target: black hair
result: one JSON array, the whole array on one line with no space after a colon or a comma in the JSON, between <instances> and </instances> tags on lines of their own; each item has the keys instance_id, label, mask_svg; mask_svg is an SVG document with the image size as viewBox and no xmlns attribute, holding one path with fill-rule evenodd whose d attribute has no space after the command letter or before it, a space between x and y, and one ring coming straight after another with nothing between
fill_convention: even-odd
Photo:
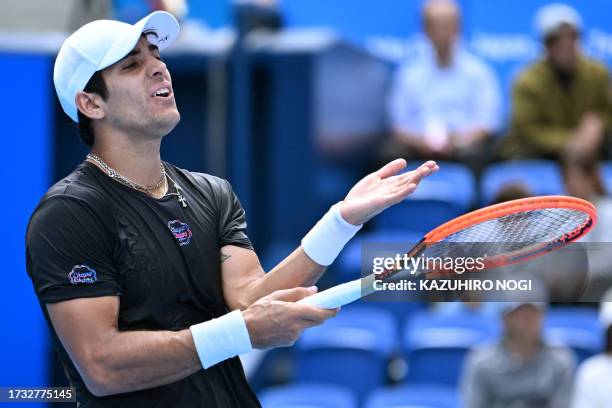
<instances>
[{"instance_id":1,"label":"black hair","mask_svg":"<svg viewBox=\"0 0 612 408\"><path fill-rule=\"evenodd\" d=\"M77 114L79 122L78 127L79 135L82 142L89 147L93 146L95 140L95 136L92 124L92 119L83 114L80 110L77 109ZM100 71L96 71L84 88L84 92L99 94L104 101L108 96L108 91L103 77Z\"/></svg>"},{"instance_id":2,"label":"black hair","mask_svg":"<svg viewBox=\"0 0 612 408\"><path fill-rule=\"evenodd\" d=\"M581 32L578 28L571 24L567 23L562 23L557 29L552 32L548 33L547 35L543 36L543 41L545 45L545 46L549 47L553 45L557 40L559 36L559 32L560 28L565 27L569 28L575 32L576 38L580 38L581 34Z\"/></svg>"}]
</instances>

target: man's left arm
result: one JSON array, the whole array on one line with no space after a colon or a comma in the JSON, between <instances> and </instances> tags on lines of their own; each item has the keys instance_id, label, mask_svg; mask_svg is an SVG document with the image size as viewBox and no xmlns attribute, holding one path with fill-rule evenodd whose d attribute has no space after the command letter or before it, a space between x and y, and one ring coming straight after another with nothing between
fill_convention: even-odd
<instances>
[{"instance_id":1,"label":"man's left arm","mask_svg":"<svg viewBox=\"0 0 612 408\"><path fill-rule=\"evenodd\" d=\"M330 263L330 247L337 247L331 250L333 258L346 242L338 244L343 239L334 237L332 232L343 228L350 229L362 224L389 207L401 201L414 191L421 180L439 168L434 161L428 161L415 170L399 174L406 166L404 159L398 159L362 179L352 188L343 201L330 211L310 232L299 247L269 272L265 273L254 251L232 245L226 245L221 248L221 271L224 296L229 309L244 309L257 300L277 290L299 287L306 287L314 285ZM330 222L338 224L332 228L328 228Z\"/></svg>"}]
</instances>

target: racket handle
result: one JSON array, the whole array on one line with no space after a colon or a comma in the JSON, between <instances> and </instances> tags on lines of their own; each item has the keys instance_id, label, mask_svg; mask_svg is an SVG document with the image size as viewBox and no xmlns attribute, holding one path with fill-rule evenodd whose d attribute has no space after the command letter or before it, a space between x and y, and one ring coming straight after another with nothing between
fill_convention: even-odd
<instances>
[{"instance_id":1,"label":"racket handle","mask_svg":"<svg viewBox=\"0 0 612 408\"><path fill-rule=\"evenodd\" d=\"M361 279L356 280L341 284L310 296L302 299L297 302L298 303L311 305L319 307L332 309L352 302L362 297Z\"/></svg>"}]
</instances>

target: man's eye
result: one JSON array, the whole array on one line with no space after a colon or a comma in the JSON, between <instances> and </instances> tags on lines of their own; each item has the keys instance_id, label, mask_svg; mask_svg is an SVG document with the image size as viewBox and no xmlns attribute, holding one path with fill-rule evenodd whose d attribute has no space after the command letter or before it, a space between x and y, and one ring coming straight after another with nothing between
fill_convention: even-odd
<instances>
[{"instance_id":1,"label":"man's eye","mask_svg":"<svg viewBox=\"0 0 612 408\"><path fill-rule=\"evenodd\" d=\"M131 63L127 64L129 65L124 66L124 69L131 69L136 67L137 65L136 61Z\"/></svg>"}]
</instances>

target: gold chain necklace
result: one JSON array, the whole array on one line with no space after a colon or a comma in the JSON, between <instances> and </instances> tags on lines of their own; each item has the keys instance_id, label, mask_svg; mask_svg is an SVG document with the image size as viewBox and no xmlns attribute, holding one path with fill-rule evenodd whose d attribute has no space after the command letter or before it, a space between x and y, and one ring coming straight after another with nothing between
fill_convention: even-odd
<instances>
[{"instance_id":1,"label":"gold chain necklace","mask_svg":"<svg viewBox=\"0 0 612 408\"><path fill-rule=\"evenodd\" d=\"M98 156L91 153L87 154L87 158L92 160L102 168L108 176L131 188L147 193L158 189L164 184L166 177L166 173L163 164L160 164L161 175L159 181L154 185L148 186L144 186L139 184L120 174L112 168Z\"/></svg>"}]
</instances>

